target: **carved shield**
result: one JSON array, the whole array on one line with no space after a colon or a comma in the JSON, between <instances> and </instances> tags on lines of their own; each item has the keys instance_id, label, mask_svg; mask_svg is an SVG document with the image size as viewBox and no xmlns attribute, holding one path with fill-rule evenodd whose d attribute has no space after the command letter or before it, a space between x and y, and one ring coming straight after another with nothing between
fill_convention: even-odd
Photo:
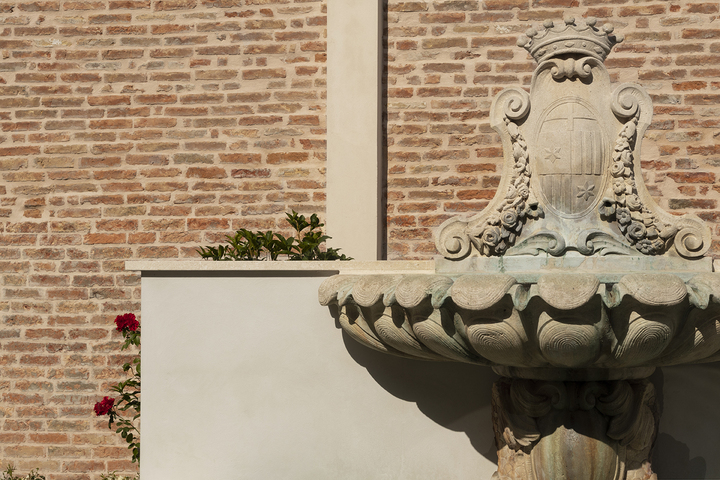
<instances>
[{"instance_id":1,"label":"carved shield","mask_svg":"<svg viewBox=\"0 0 720 480\"><path fill-rule=\"evenodd\" d=\"M534 171L539 181L540 195L546 205L563 217L584 215L600 201L607 163L605 138L597 115L592 107L578 98L565 98L548 106L541 117L535 143Z\"/></svg>"}]
</instances>

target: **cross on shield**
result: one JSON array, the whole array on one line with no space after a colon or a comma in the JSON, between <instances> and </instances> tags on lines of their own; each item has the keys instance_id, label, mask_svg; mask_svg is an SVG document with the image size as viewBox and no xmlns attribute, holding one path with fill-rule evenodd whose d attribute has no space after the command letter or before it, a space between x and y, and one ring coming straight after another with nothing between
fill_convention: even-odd
<instances>
[{"instance_id":1,"label":"cross on shield","mask_svg":"<svg viewBox=\"0 0 720 480\"><path fill-rule=\"evenodd\" d=\"M535 172L539 179L540 192L549 207L562 216L576 216L585 213L600 200L605 163L605 151L602 130L596 115L586 106L580 103L578 99L567 99L559 103L552 104L546 111L538 131L534 158Z\"/></svg>"}]
</instances>

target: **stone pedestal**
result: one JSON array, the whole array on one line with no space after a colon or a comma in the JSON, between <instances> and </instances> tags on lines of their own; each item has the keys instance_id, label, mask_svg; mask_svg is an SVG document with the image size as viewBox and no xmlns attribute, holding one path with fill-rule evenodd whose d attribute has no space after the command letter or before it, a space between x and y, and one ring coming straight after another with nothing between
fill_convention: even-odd
<instances>
[{"instance_id":1,"label":"stone pedestal","mask_svg":"<svg viewBox=\"0 0 720 480\"><path fill-rule=\"evenodd\" d=\"M646 379L597 382L557 382L521 379L501 378L493 387L493 423L498 451L498 470L492 480L550 480L561 479L584 480L643 480L656 478L650 467L651 449L656 434L659 416L655 403L654 387Z\"/></svg>"}]
</instances>

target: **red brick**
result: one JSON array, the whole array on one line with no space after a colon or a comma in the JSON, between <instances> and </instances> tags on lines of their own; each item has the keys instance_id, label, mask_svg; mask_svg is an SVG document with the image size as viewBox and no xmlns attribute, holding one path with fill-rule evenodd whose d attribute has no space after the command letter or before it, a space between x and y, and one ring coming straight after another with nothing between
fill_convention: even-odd
<instances>
[{"instance_id":1,"label":"red brick","mask_svg":"<svg viewBox=\"0 0 720 480\"><path fill-rule=\"evenodd\" d=\"M708 199L672 199L672 198L668 200L668 205L671 210L685 209L690 208L694 208L706 210L711 210L717 208L717 201Z\"/></svg>"},{"instance_id":2,"label":"red brick","mask_svg":"<svg viewBox=\"0 0 720 480\"><path fill-rule=\"evenodd\" d=\"M409 12L428 11L428 2L393 2L388 5L388 11L395 12Z\"/></svg>"},{"instance_id":3,"label":"red brick","mask_svg":"<svg viewBox=\"0 0 720 480\"><path fill-rule=\"evenodd\" d=\"M243 70L242 75L243 79L248 80L264 79L281 78L285 78L287 75L286 70L281 68L276 68L272 69L265 69Z\"/></svg>"},{"instance_id":4,"label":"red brick","mask_svg":"<svg viewBox=\"0 0 720 480\"><path fill-rule=\"evenodd\" d=\"M514 8L525 9L529 9L529 4L528 0L485 0L484 3L485 9L490 10L510 10Z\"/></svg>"},{"instance_id":5,"label":"red brick","mask_svg":"<svg viewBox=\"0 0 720 480\"><path fill-rule=\"evenodd\" d=\"M84 244L120 244L125 242L126 238L125 234L94 233L96 234L86 234L83 239Z\"/></svg>"},{"instance_id":6,"label":"red brick","mask_svg":"<svg viewBox=\"0 0 720 480\"><path fill-rule=\"evenodd\" d=\"M716 144L714 145L692 146L687 146L687 152L692 155L695 154L707 156L708 155L715 155L720 154L720 144ZM709 173L708 173L710 175L714 175Z\"/></svg>"},{"instance_id":7,"label":"red brick","mask_svg":"<svg viewBox=\"0 0 720 480\"><path fill-rule=\"evenodd\" d=\"M687 8L687 13L701 13L705 14L712 13L718 13L720 10L720 5L714 2L710 3L699 3L689 4Z\"/></svg>"},{"instance_id":8,"label":"red brick","mask_svg":"<svg viewBox=\"0 0 720 480\"><path fill-rule=\"evenodd\" d=\"M60 3L55 1L34 1L36 2L20 3L16 7L21 11L27 12L50 11L60 11Z\"/></svg>"},{"instance_id":9,"label":"red brick","mask_svg":"<svg viewBox=\"0 0 720 480\"><path fill-rule=\"evenodd\" d=\"M280 152L278 153L269 153L267 157L267 164L276 164L293 163L304 162L309 159L309 152Z\"/></svg>"},{"instance_id":10,"label":"red brick","mask_svg":"<svg viewBox=\"0 0 720 480\"><path fill-rule=\"evenodd\" d=\"M87 96L88 104L92 106L107 105L131 105L131 97L124 95L106 95L102 96Z\"/></svg>"},{"instance_id":11,"label":"red brick","mask_svg":"<svg viewBox=\"0 0 720 480\"><path fill-rule=\"evenodd\" d=\"M650 15L657 15L665 13L666 9L665 5L656 4L654 5L623 7L619 8L618 13L621 17L635 16Z\"/></svg>"},{"instance_id":12,"label":"red brick","mask_svg":"<svg viewBox=\"0 0 720 480\"><path fill-rule=\"evenodd\" d=\"M197 6L197 0L161 0L154 3L155 11L181 10L192 9Z\"/></svg>"},{"instance_id":13,"label":"red brick","mask_svg":"<svg viewBox=\"0 0 720 480\"><path fill-rule=\"evenodd\" d=\"M224 153L219 154L221 163L229 163L250 164L261 163L261 154L253 153L234 153L230 154Z\"/></svg>"},{"instance_id":14,"label":"red brick","mask_svg":"<svg viewBox=\"0 0 720 480\"><path fill-rule=\"evenodd\" d=\"M458 12L454 12L452 13L438 13L420 14L419 18L421 23L462 23L465 19L465 14Z\"/></svg>"},{"instance_id":15,"label":"red brick","mask_svg":"<svg viewBox=\"0 0 720 480\"><path fill-rule=\"evenodd\" d=\"M151 33L155 35L159 35L171 33L185 32L193 30L191 25L167 24L162 25L151 25Z\"/></svg>"},{"instance_id":16,"label":"red brick","mask_svg":"<svg viewBox=\"0 0 720 480\"><path fill-rule=\"evenodd\" d=\"M137 258L174 258L178 257L178 251L177 247L171 246L139 246L137 252Z\"/></svg>"},{"instance_id":17,"label":"red brick","mask_svg":"<svg viewBox=\"0 0 720 480\"><path fill-rule=\"evenodd\" d=\"M227 173L224 168L216 167L190 167L186 172L186 177L191 178L214 178L218 179L227 177Z\"/></svg>"},{"instance_id":18,"label":"red brick","mask_svg":"<svg viewBox=\"0 0 720 480\"><path fill-rule=\"evenodd\" d=\"M685 95L684 99L684 103L690 105L714 105L720 103L720 94L694 94L690 95Z\"/></svg>"},{"instance_id":19,"label":"red brick","mask_svg":"<svg viewBox=\"0 0 720 480\"><path fill-rule=\"evenodd\" d=\"M60 27L59 31L60 35L69 37L86 36L97 36L102 35L103 32L102 27Z\"/></svg>"},{"instance_id":20,"label":"red brick","mask_svg":"<svg viewBox=\"0 0 720 480\"><path fill-rule=\"evenodd\" d=\"M36 443L53 444L53 445L69 443L69 438L67 434L63 433L30 433L29 438L31 442Z\"/></svg>"},{"instance_id":21,"label":"red brick","mask_svg":"<svg viewBox=\"0 0 720 480\"><path fill-rule=\"evenodd\" d=\"M467 48L468 44L467 38L461 37L439 38L424 39L422 42L422 47L425 49L438 49L461 48Z\"/></svg>"},{"instance_id":22,"label":"red brick","mask_svg":"<svg viewBox=\"0 0 720 480\"><path fill-rule=\"evenodd\" d=\"M150 94L146 95L139 95L135 96L135 101L142 104L154 105L176 103L177 101L177 95L167 94Z\"/></svg>"}]
</instances>

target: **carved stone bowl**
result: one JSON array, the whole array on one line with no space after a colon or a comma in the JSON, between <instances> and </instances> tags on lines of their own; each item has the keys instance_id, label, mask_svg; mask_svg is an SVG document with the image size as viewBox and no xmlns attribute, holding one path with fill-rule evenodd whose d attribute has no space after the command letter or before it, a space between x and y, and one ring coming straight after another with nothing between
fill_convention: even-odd
<instances>
[{"instance_id":1,"label":"carved stone bowl","mask_svg":"<svg viewBox=\"0 0 720 480\"><path fill-rule=\"evenodd\" d=\"M720 275L712 273L683 274L667 273L629 273L609 279L600 274L568 272L546 272L532 281L510 273L483 273L416 275L337 275L325 281L319 291L319 302L328 306L344 331L357 341L376 350L417 359L458 361L489 366L504 377L567 381L617 380L646 378L658 366L716 361L720 359Z\"/></svg>"}]
</instances>

